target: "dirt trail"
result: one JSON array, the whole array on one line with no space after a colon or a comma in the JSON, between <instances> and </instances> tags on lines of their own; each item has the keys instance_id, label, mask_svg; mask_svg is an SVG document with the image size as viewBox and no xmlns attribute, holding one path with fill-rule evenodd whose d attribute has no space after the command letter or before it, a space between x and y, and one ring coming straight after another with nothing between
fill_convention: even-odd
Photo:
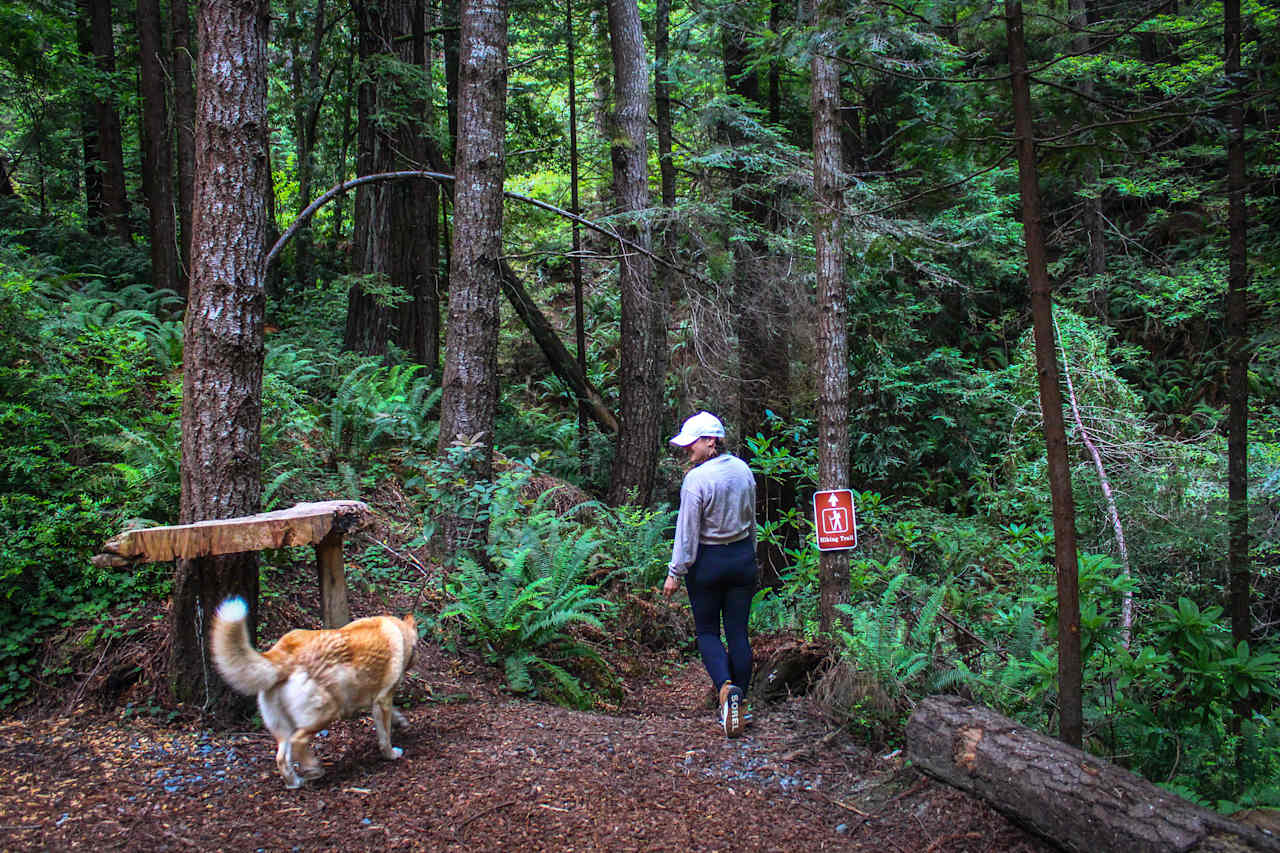
<instances>
[{"instance_id":1,"label":"dirt trail","mask_svg":"<svg viewBox=\"0 0 1280 853\"><path fill-rule=\"evenodd\" d=\"M406 755L394 763L380 759L368 718L340 722L316 743L328 775L298 791L285 791L273 765L274 744L264 732L227 732L91 710L40 720L6 720L0 725L0 848L126 850L692 850L1043 851L1050 849L977 801L926 780L893 758L869 755L842 735L822 741L827 729L799 699L761 710L743 738L729 742L700 703L706 693L705 676L696 662L675 663L628 694L616 714L590 713L505 697L477 673L439 656L416 667L408 698L438 697L406 708L409 726L394 736Z\"/></svg>"}]
</instances>

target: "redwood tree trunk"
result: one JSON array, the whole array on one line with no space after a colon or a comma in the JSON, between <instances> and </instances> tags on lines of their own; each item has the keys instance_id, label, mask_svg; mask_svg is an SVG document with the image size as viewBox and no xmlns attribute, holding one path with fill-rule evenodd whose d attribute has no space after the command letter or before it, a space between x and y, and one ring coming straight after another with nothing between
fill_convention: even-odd
<instances>
[{"instance_id":1,"label":"redwood tree trunk","mask_svg":"<svg viewBox=\"0 0 1280 853\"><path fill-rule=\"evenodd\" d=\"M460 72L460 45L461 35L460 12L460 0L440 0L440 11L443 29L442 35L446 91L446 118L449 136L449 156L452 162L456 162L457 156L459 82Z\"/></svg>"},{"instance_id":2,"label":"redwood tree trunk","mask_svg":"<svg viewBox=\"0 0 1280 853\"><path fill-rule=\"evenodd\" d=\"M661 438L663 391L667 360L666 342L667 290L664 278L655 279L650 258L622 247L619 274L621 301L620 354L621 422L612 469L608 500L615 505L630 503L646 504L651 496ZM648 113L648 64L637 0L608 0L609 33L615 76L615 105L610 136L616 211L635 214L649 208L648 167L646 136ZM652 246L649 226L636 218L619 225L619 234L648 251Z\"/></svg>"},{"instance_id":3,"label":"redwood tree trunk","mask_svg":"<svg viewBox=\"0 0 1280 853\"><path fill-rule=\"evenodd\" d=\"M1037 370L1046 444L1054 529L1059 635L1058 681L1059 685L1060 738L1076 748L1082 744L1082 670L1075 514L1053 329L1051 288L1040 215L1038 180L1021 2L1017 0L1005 1L1016 144L1018 155L1022 219L1024 227Z\"/></svg>"},{"instance_id":4,"label":"redwood tree trunk","mask_svg":"<svg viewBox=\"0 0 1280 853\"><path fill-rule=\"evenodd\" d=\"M100 236L104 233L103 222L103 166L98 145L98 124L97 99L90 93L83 94L81 122L83 154L85 201L85 223L87 232ZM94 58L90 8L87 0L80 0L77 5L77 40L79 54L86 65L93 64Z\"/></svg>"},{"instance_id":5,"label":"redwood tree trunk","mask_svg":"<svg viewBox=\"0 0 1280 853\"><path fill-rule=\"evenodd\" d=\"M260 509L260 433L263 354L264 258L268 247L266 197L269 184L266 107L268 0L202 0L199 15L201 58L199 62L192 279L185 324L180 521L184 523L252 514ZM225 596L242 595L256 614L258 567L256 553L181 561L176 572L169 626L171 683L178 698L220 708L234 701L221 681L211 678L204 636L214 609Z\"/></svg>"},{"instance_id":6,"label":"redwood tree trunk","mask_svg":"<svg viewBox=\"0 0 1280 853\"><path fill-rule=\"evenodd\" d=\"M132 236L128 216L128 204L123 161L122 133L112 85L104 81L97 89L102 95L95 98L94 106L97 128L97 149L102 171L101 213L110 232L123 242L129 242ZM115 74L115 53L112 23L112 6L110 0L87 0L90 21L91 39L96 69L105 78Z\"/></svg>"},{"instance_id":7,"label":"redwood tree trunk","mask_svg":"<svg viewBox=\"0 0 1280 853\"><path fill-rule=\"evenodd\" d=\"M815 29L820 35L812 60L811 106L813 118L814 198L813 222L819 313L818 348L821 367L819 379L819 489L841 489L849 487L848 390L849 382L847 320L848 312L840 221L843 199L839 173L842 152L838 113L840 96L838 67L832 56L834 33L826 28L832 26L835 17L831 0L815 5ZM849 599L848 552L842 551L822 551L819 564L820 586L820 628L829 633L838 623L837 605Z\"/></svg>"},{"instance_id":8,"label":"redwood tree trunk","mask_svg":"<svg viewBox=\"0 0 1280 853\"><path fill-rule=\"evenodd\" d=\"M1233 641L1237 644L1251 640L1250 593L1251 574L1248 525L1247 468L1248 366L1250 355L1248 328L1248 291L1246 198L1246 177L1244 157L1244 96L1241 72L1241 17L1239 0L1224 0L1225 68L1232 95L1228 113L1229 271L1226 316L1228 348L1228 491L1230 607ZM1240 710L1245 710L1251 699L1246 697Z\"/></svg>"},{"instance_id":9,"label":"redwood tree trunk","mask_svg":"<svg viewBox=\"0 0 1280 853\"><path fill-rule=\"evenodd\" d=\"M359 285L351 289L344 343L349 348L372 355L384 352L389 341L394 341L423 363L436 365L438 304L435 272L428 257L431 240L430 227L436 215L434 189L421 182L388 182L362 186L357 190L354 247L356 268L363 273L382 276L408 293L407 301L393 309L379 303ZM413 20L423 10L414 0L384 0L380 2L356 2L360 53L367 75L359 90L358 175L426 167L423 102L395 97L400 88L395 73L379 72L388 57L409 65L422 61L423 28Z\"/></svg>"},{"instance_id":10,"label":"redwood tree trunk","mask_svg":"<svg viewBox=\"0 0 1280 853\"><path fill-rule=\"evenodd\" d=\"M149 214L150 254L153 286L183 292L173 185L173 158L167 98L162 25L159 0L137 0L137 15L142 103L142 183Z\"/></svg>"},{"instance_id":11,"label":"redwood tree trunk","mask_svg":"<svg viewBox=\"0 0 1280 853\"><path fill-rule=\"evenodd\" d=\"M568 78L570 189L570 212L576 217L580 215L578 125L577 97L576 50L577 43L574 22L573 0L565 0L565 32ZM585 330L584 298L581 253L582 246L580 225L576 220L571 223L571 272L574 300L574 322L577 369L585 379L587 372L587 350ZM580 470L584 479L589 479L589 448L587 428L588 410L583 398L579 396L578 411L578 441Z\"/></svg>"},{"instance_id":12,"label":"redwood tree trunk","mask_svg":"<svg viewBox=\"0 0 1280 853\"><path fill-rule=\"evenodd\" d=\"M470 475L477 480L491 479L497 387L497 344L501 271L505 116L507 77L507 6L505 0L464 0L461 7L461 36L453 242L439 443L442 452L458 438L477 438L479 452L472 455ZM451 548L449 523L446 519L446 546Z\"/></svg>"}]
</instances>

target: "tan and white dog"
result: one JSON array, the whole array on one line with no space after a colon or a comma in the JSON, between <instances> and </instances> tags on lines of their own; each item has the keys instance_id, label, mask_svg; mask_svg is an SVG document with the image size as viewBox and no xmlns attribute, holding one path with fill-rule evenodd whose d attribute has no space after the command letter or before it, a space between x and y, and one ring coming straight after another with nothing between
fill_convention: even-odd
<instances>
[{"instance_id":1,"label":"tan and white dog","mask_svg":"<svg viewBox=\"0 0 1280 853\"><path fill-rule=\"evenodd\" d=\"M403 750L390 745L391 722L404 720L392 706L393 694L412 661L418 637L413 617L380 616L358 619L337 630L290 630L269 650L261 654L251 646L246 625L247 607L241 598L229 598L219 606L211 628L211 655L218 672L236 692L256 696L263 721L277 741L276 763L287 788L299 788L305 780L319 778L324 772L310 745L314 735L339 718L371 711L381 753L387 759L399 759Z\"/></svg>"}]
</instances>

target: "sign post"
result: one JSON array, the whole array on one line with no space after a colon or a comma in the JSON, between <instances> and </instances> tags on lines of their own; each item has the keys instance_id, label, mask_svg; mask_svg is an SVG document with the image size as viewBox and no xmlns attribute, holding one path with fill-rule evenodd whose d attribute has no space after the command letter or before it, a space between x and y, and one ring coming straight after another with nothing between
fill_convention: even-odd
<instances>
[{"instance_id":1,"label":"sign post","mask_svg":"<svg viewBox=\"0 0 1280 853\"><path fill-rule=\"evenodd\" d=\"M851 549L857 546L856 518L852 491L847 489L823 490L815 492L813 499L815 528L818 548L822 551Z\"/></svg>"}]
</instances>

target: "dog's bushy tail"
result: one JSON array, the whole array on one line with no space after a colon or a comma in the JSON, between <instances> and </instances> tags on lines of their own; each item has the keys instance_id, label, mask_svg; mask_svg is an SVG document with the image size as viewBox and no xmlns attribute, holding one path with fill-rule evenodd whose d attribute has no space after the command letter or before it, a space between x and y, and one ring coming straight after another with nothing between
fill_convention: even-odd
<instances>
[{"instance_id":1,"label":"dog's bushy tail","mask_svg":"<svg viewBox=\"0 0 1280 853\"><path fill-rule=\"evenodd\" d=\"M232 689L241 694L255 695L274 685L280 680L281 674L274 664L251 646L246 623L248 610L243 599L237 597L225 600L218 608L214 616L210 639L212 659L218 672Z\"/></svg>"}]
</instances>

